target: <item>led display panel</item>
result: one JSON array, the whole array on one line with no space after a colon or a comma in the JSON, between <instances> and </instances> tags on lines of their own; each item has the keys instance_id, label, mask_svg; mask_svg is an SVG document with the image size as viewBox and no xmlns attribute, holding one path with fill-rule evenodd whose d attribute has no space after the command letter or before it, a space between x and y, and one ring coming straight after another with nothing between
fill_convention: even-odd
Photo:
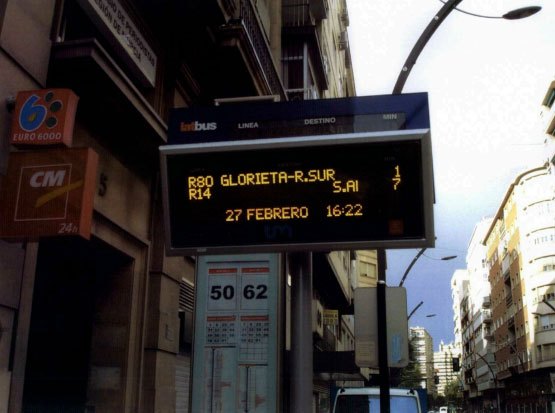
<instances>
[{"instance_id":1,"label":"led display panel","mask_svg":"<svg viewBox=\"0 0 555 413\"><path fill-rule=\"evenodd\" d=\"M433 245L433 229L432 209L433 199L431 157L429 129L390 132L337 135L184 145L171 145L161 148L167 251L171 255L185 255L272 251L357 249L381 247L412 248Z\"/></svg>"}]
</instances>

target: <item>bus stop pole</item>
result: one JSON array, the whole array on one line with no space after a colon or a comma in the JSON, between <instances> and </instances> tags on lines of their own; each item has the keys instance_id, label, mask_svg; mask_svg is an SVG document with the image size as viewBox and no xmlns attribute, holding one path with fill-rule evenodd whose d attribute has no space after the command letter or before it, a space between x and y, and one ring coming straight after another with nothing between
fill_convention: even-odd
<instances>
[{"instance_id":1,"label":"bus stop pole","mask_svg":"<svg viewBox=\"0 0 555 413\"><path fill-rule=\"evenodd\" d=\"M290 392L290 412L312 412L313 374L312 314L312 252L300 252L287 254L289 272L292 279L291 302L291 369Z\"/></svg>"},{"instance_id":2,"label":"bus stop pole","mask_svg":"<svg viewBox=\"0 0 555 413\"><path fill-rule=\"evenodd\" d=\"M386 270L387 266L386 259L386 253L385 249L381 248L377 250L378 257L378 275L377 292L378 344L378 360L379 370L380 392L380 413L390 413L390 378L388 360L388 351L387 347L388 343L387 334L386 294Z\"/></svg>"}]
</instances>

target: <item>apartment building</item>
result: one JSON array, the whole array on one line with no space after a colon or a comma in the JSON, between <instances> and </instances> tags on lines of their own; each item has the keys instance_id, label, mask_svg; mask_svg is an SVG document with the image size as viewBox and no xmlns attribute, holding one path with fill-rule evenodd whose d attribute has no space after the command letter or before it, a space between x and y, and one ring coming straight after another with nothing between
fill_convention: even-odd
<instances>
[{"instance_id":1,"label":"apartment building","mask_svg":"<svg viewBox=\"0 0 555 413\"><path fill-rule=\"evenodd\" d=\"M543 166L525 172L517 177L509 189L484 239L487 250L487 260L491 287L492 317L496 350L497 379L505 385L505 403L509 406L539 405L544 406L549 405L552 392L550 377L550 372L555 365L555 355L552 351L555 345L555 324L551 323L554 311L551 307L555 297L555 286L553 278L553 266L555 262L555 229L554 210L555 178L549 171L550 166Z\"/></svg>"},{"instance_id":2,"label":"apartment building","mask_svg":"<svg viewBox=\"0 0 555 413\"><path fill-rule=\"evenodd\" d=\"M23 135L11 137L10 124L21 111L17 98L20 91L39 91L26 109L35 111L24 119L33 123L43 111L50 127L60 120L59 90L71 90L77 98L72 137L56 147L84 148L91 158L88 171L94 183L87 187L87 234L75 236L78 227L65 225L55 233L40 232L44 226L38 224L27 233L0 242L0 411L18 412L42 409L114 412L189 412L196 259L192 257L168 257L165 252L158 149L168 141L168 118L172 108L210 106L222 99L269 96L282 100L355 96L347 34L348 16L345 0L258 1L240 0L195 0L184 2L133 0L5 0L0 7L0 91L5 103L0 110L0 187L16 180L11 169L15 159L28 153L51 151L40 142L31 148ZM323 309L337 310L341 316L351 306L349 265L338 265L324 253L314 255L314 298ZM329 404L330 382L315 374L314 409L319 410ZM317 348L335 349L338 345L332 328L316 326ZM35 183L54 183L61 175L50 174L48 179L34 174ZM281 388L287 392L286 349L282 358L284 373Z\"/></svg>"},{"instance_id":3,"label":"apartment building","mask_svg":"<svg viewBox=\"0 0 555 413\"><path fill-rule=\"evenodd\" d=\"M489 406L495 407L497 403L497 389L499 384L496 380L497 376L494 355L491 310L490 287L488 279L488 270L485 259L485 247L482 243L484 237L492 222L491 218L484 218L476 225L469 244L466 258L468 282L461 301L465 310L461 315L461 325L463 341L461 348L462 354L461 367L464 386L464 392L470 406L477 409Z\"/></svg>"},{"instance_id":4,"label":"apartment building","mask_svg":"<svg viewBox=\"0 0 555 413\"><path fill-rule=\"evenodd\" d=\"M420 370L422 380L421 383L421 387L428 390L429 395L436 393L436 385L434 379L435 374L434 369L434 363L433 340L428 331L422 327L409 327L409 338L410 342L413 347L414 360L418 363Z\"/></svg>"},{"instance_id":5,"label":"apartment building","mask_svg":"<svg viewBox=\"0 0 555 413\"><path fill-rule=\"evenodd\" d=\"M461 357L460 349L452 343L446 344L442 341L440 341L438 352L434 352L433 359L434 371L436 383L437 393L439 395L445 396L445 389L448 384L454 381L460 386L461 380L459 371L454 371L453 359L458 359Z\"/></svg>"},{"instance_id":6,"label":"apartment building","mask_svg":"<svg viewBox=\"0 0 555 413\"><path fill-rule=\"evenodd\" d=\"M462 272L454 274L452 281L453 306L455 313L455 338L461 336L462 361L461 365L466 399L472 410L498 407L505 411L520 411L524 410L553 411L553 380L555 328L554 284L555 244L555 205L554 155L555 113L553 107L555 100L555 81L550 81L541 108L541 132L545 137L545 151L537 166L520 174L509 187L493 219L485 219L477 224L468 248L466 276Z\"/></svg>"}]
</instances>

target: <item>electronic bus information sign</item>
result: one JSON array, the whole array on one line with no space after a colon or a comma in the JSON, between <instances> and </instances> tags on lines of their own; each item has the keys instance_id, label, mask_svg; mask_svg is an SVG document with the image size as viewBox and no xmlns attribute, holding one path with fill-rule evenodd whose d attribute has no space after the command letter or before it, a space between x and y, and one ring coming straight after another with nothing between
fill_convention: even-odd
<instances>
[{"instance_id":1,"label":"electronic bus information sign","mask_svg":"<svg viewBox=\"0 0 555 413\"><path fill-rule=\"evenodd\" d=\"M431 146L429 129L419 129L283 138L173 145L161 148L167 252L174 255L186 255L273 251L358 249L382 247L393 248L412 248L433 245L433 190Z\"/></svg>"}]
</instances>

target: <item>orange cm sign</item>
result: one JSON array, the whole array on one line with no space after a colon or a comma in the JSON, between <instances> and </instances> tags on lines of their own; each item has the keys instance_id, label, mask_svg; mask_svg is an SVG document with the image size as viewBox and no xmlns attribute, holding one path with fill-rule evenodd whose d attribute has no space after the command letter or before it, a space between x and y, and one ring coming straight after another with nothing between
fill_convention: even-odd
<instances>
[{"instance_id":1,"label":"orange cm sign","mask_svg":"<svg viewBox=\"0 0 555 413\"><path fill-rule=\"evenodd\" d=\"M79 235L88 239L91 230L93 203L96 185L96 177L98 165L98 155L92 149L86 148L78 149L60 149L10 153L8 171L0 192L0 238L33 239L44 236Z\"/></svg>"}]
</instances>

